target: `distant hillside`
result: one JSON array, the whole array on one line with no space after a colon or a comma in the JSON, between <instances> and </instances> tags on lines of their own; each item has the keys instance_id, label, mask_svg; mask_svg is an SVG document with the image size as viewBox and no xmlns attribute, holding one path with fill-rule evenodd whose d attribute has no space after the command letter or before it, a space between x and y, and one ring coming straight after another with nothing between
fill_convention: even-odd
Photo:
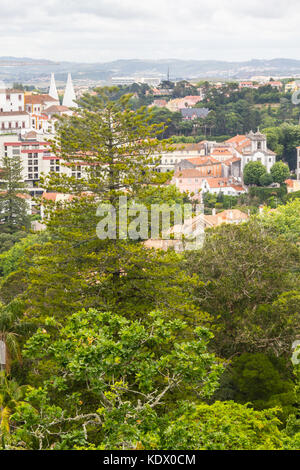
<instances>
[{"instance_id":1,"label":"distant hillside","mask_svg":"<svg viewBox=\"0 0 300 470\"><path fill-rule=\"evenodd\" d=\"M49 73L54 72L58 81L65 81L67 72L71 72L74 80L84 79L109 81L112 76L126 76L135 74L141 76L157 76L166 77L169 68L171 78L211 78L228 79L249 78L255 75L286 76L300 75L300 60L284 59L260 60L256 59L243 62L232 62L208 60L179 60L175 59L157 60L119 60L103 63L91 63L57 62L41 59L6 57L0 57L0 80L10 81L32 82L46 82L49 78Z\"/></svg>"}]
</instances>

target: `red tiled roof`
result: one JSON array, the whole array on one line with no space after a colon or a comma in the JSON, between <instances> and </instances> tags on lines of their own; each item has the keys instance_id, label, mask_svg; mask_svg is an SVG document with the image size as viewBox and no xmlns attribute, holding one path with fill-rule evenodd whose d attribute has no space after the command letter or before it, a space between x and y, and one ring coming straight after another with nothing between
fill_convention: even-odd
<instances>
[{"instance_id":1,"label":"red tiled roof","mask_svg":"<svg viewBox=\"0 0 300 470\"><path fill-rule=\"evenodd\" d=\"M193 157L186 160L191 163L198 166L202 165L217 164L222 164L218 160L210 156L205 156L201 157Z\"/></svg>"},{"instance_id":2,"label":"red tiled roof","mask_svg":"<svg viewBox=\"0 0 300 470\"><path fill-rule=\"evenodd\" d=\"M20 115L24 116L24 115L28 116L29 114L25 111L15 111L11 112L0 112L0 116L22 116Z\"/></svg>"},{"instance_id":3,"label":"red tiled roof","mask_svg":"<svg viewBox=\"0 0 300 470\"><path fill-rule=\"evenodd\" d=\"M59 105L52 105L43 111L45 114L50 113L57 113L66 111L70 111L70 109L68 107Z\"/></svg>"},{"instance_id":4,"label":"red tiled roof","mask_svg":"<svg viewBox=\"0 0 300 470\"><path fill-rule=\"evenodd\" d=\"M222 162L224 164L228 165L228 166L232 163L239 161L240 161L242 160L238 157L233 157L231 158L230 158Z\"/></svg>"},{"instance_id":5,"label":"red tiled roof","mask_svg":"<svg viewBox=\"0 0 300 470\"><path fill-rule=\"evenodd\" d=\"M236 136L231 138L226 141L226 143L235 143L239 144L241 143L247 138L246 135L236 135Z\"/></svg>"},{"instance_id":6,"label":"red tiled roof","mask_svg":"<svg viewBox=\"0 0 300 470\"><path fill-rule=\"evenodd\" d=\"M46 94L34 94L30 95L25 95L25 103L28 104L43 104L44 102L59 101Z\"/></svg>"},{"instance_id":7,"label":"red tiled roof","mask_svg":"<svg viewBox=\"0 0 300 470\"><path fill-rule=\"evenodd\" d=\"M210 187L211 188L217 188L224 187L228 187L228 184L227 184L229 180L228 178L221 178L215 177L217 178L211 177L210 177L205 178L205 179Z\"/></svg>"},{"instance_id":8,"label":"red tiled roof","mask_svg":"<svg viewBox=\"0 0 300 470\"><path fill-rule=\"evenodd\" d=\"M213 149L212 148L211 155L226 155L233 156L232 152L231 150L227 148L218 147Z\"/></svg>"},{"instance_id":9,"label":"red tiled roof","mask_svg":"<svg viewBox=\"0 0 300 470\"><path fill-rule=\"evenodd\" d=\"M200 172L198 170L194 169L184 169L182 170L178 170L174 175L175 178L195 178L199 177L200 178L202 177Z\"/></svg>"}]
</instances>

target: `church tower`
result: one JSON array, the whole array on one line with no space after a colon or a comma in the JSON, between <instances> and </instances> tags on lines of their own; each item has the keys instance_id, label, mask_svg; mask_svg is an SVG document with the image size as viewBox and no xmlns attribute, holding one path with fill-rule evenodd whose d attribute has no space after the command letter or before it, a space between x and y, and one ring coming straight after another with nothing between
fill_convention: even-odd
<instances>
[{"instance_id":1,"label":"church tower","mask_svg":"<svg viewBox=\"0 0 300 470\"><path fill-rule=\"evenodd\" d=\"M261 151L266 152L267 150L267 139L265 135L261 133L260 134L259 128L256 133L253 133L253 131L250 131L247 135L251 142L251 150L252 152Z\"/></svg>"},{"instance_id":2,"label":"church tower","mask_svg":"<svg viewBox=\"0 0 300 470\"><path fill-rule=\"evenodd\" d=\"M63 102L63 106L70 107L78 107L78 105L74 102L76 101L76 97L72 81L71 74L69 73L68 75L67 82L64 95Z\"/></svg>"},{"instance_id":3,"label":"church tower","mask_svg":"<svg viewBox=\"0 0 300 470\"><path fill-rule=\"evenodd\" d=\"M52 73L51 76L50 86L48 95L50 96L56 100L60 100L59 99L56 86L55 80L54 73Z\"/></svg>"}]
</instances>

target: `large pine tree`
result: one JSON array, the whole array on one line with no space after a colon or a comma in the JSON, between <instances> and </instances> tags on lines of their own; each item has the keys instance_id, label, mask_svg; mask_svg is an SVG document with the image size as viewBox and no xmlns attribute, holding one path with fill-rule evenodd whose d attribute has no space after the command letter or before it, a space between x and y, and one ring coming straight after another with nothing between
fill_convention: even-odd
<instances>
[{"instance_id":1,"label":"large pine tree","mask_svg":"<svg viewBox=\"0 0 300 470\"><path fill-rule=\"evenodd\" d=\"M19 156L4 156L2 159L2 163L0 171L0 233L13 233L29 227L30 222L27 210L27 204L23 196L27 193L26 186L22 180L22 164Z\"/></svg>"},{"instance_id":2,"label":"large pine tree","mask_svg":"<svg viewBox=\"0 0 300 470\"><path fill-rule=\"evenodd\" d=\"M79 102L80 107L72 117L64 116L60 120L53 149L57 157L73 168L75 175L53 174L42 182L43 187L51 191L73 195L72 200L51 207L45 202L49 215L46 222L51 241L38 247L33 247L24 270L28 289L27 296L30 315L39 317L52 316L63 318L82 307L95 307L131 316L142 315L156 308L168 310L172 316L176 311L189 316L193 310L188 299L185 275L179 270L179 257L174 253L167 254L148 250L138 240L122 239L118 236L118 222L115 237L103 240L98 238L96 228L101 219L96 213L100 202L112 204L118 213L119 196L127 196L129 203L137 198L145 203L150 189L167 179L169 175L157 173L153 154L158 156L163 149L168 150L170 142L157 139L165 125L150 124L151 112L144 108L134 111L130 108L130 95L114 100L115 89L102 89L94 96L86 95ZM78 166L85 170L75 172Z\"/></svg>"}]
</instances>

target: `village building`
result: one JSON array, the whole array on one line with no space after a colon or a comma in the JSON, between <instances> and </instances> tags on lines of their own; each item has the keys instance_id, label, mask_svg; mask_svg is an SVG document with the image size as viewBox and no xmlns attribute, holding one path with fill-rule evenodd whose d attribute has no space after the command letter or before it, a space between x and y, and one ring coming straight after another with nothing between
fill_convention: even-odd
<instances>
[{"instance_id":1,"label":"village building","mask_svg":"<svg viewBox=\"0 0 300 470\"><path fill-rule=\"evenodd\" d=\"M161 172L172 171L176 168L174 167L183 160L188 159L194 157L198 157L205 154L205 148L204 144L200 142L201 143L195 144L174 144L171 146L175 149L172 152L162 153L160 159L160 163L156 170Z\"/></svg>"},{"instance_id":2,"label":"village building","mask_svg":"<svg viewBox=\"0 0 300 470\"><path fill-rule=\"evenodd\" d=\"M247 163L251 162L260 161L266 168L269 173L276 160L276 155L274 152L267 148L267 139L265 135L259 132L259 129L255 134L252 130L246 135L238 135L235 137L227 140L226 143L231 145L232 153L237 157L241 159L241 165L242 173Z\"/></svg>"},{"instance_id":3,"label":"village building","mask_svg":"<svg viewBox=\"0 0 300 470\"><path fill-rule=\"evenodd\" d=\"M202 97L199 95L191 95L183 98L177 98L169 101L166 106L169 111L174 112L178 112L182 109L190 107L192 107L202 100Z\"/></svg>"},{"instance_id":4,"label":"village building","mask_svg":"<svg viewBox=\"0 0 300 470\"><path fill-rule=\"evenodd\" d=\"M285 181L286 187L287 185L287 190L288 194L295 192L300 191L300 180L297 180L289 179Z\"/></svg>"},{"instance_id":5,"label":"village building","mask_svg":"<svg viewBox=\"0 0 300 470\"><path fill-rule=\"evenodd\" d=\"M208 108L183 108L179 110L182 116L183 120L187 120L204 119L207 117L210 111Z\"/></svg>"},{"instance_id":6,"label":"village building","mask_svg":"<svg viewBox=\"0 0 300 470\"><path fill-rule=\"evenodd\" d=\"M172 178L171 183L175 185L181 192L185 192L194 195L201 201L204 193L217 194L221 194L229 196L238 196L247 192L247 190L240 181L234 178L208 176L204 176L200 169L184 169L182 170L177 170Z\"/></svg>"},{"instance_id":7,"label":"village building","mask_svg":"<svg viewBox=\"0 0 300 470\"><path fill-rule=\"evenodd\" d=\"M219 213L218 214L214 208L212 215L207 215L202 212L196 216L185 220L182 224L176 225L163 234L162 239L150 239L144 242L144 247L151 249L157 249L166 251L169 249L173 249L177 252L182 252L190 249L201 248L205 240L205 230L211 228L224 224L238 224L248 222L250 215L236 209L225 210Z\"/></svg>"}]
</instances>

